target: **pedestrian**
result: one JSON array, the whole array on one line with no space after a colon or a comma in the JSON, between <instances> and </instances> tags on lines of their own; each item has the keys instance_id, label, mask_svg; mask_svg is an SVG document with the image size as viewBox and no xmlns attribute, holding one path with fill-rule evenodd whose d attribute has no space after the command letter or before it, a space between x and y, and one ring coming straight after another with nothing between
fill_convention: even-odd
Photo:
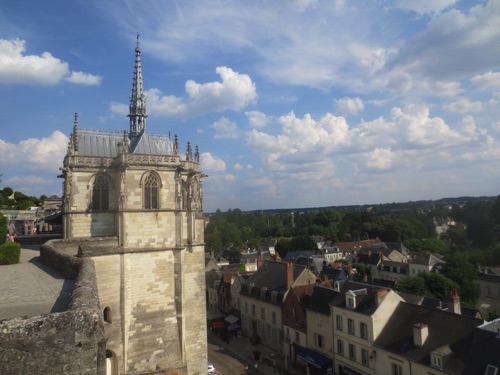
<instances>
[{"instance_id":1,"label":"pedestrian","mask_svg":"<svg viewBox=\"0 0 500 375\"><path fill-rule=\"evenodd\" d=\"M9 235L8 240L14 242L15 240L15 234L16 236L15 232L11 232Z\"/></svg>"}]
</instances>

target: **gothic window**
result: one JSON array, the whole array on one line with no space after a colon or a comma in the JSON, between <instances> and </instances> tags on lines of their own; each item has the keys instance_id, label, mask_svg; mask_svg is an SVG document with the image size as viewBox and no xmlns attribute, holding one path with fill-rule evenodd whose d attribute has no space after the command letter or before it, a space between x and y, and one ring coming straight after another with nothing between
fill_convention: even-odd
<instances>
[{"instance_id":1,"label":"gothic window","mask_svg":"<svg viewBox=\"0 0 500 375\"><path fill-rule=\"evenodd\" d=\"M144 181L144 209L159 209L159 195L160 181L158 176L153 173L149 173L146 177Z\"/></svg>"},{"instance_id":2,"label":"gothic window","mask_svg":"<svg viewBox=\"0 0 500 375\"><path fill-rule=\"evenodd\" d=\"M92 191L92 210L109 210L109 184L107 178L103 175L97 175L94 180Z\"/></svg>"}]
</instances>

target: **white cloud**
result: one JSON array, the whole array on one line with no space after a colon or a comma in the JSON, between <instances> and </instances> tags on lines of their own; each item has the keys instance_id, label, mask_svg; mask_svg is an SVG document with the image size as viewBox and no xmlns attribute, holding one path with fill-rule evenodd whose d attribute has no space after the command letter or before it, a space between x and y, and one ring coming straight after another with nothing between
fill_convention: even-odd
<instances>
[{"instance_id":1,"label":"white cloud","mask_svg":"<svg viewBox=\"0 0 500 375\"><path fill-rule=\"evenodd\" d=\"M70 83L88 85L100 85L102 77L100 76L82 72L70 72L69 67L67 63L53 56L48 52L43 52L40 56L36 55L26 55L26 41L18 39L9 40L0 39L0 83L39 85L55 85L61 82L63 79Z\"/></svg>"},{"instance_id":2,"label":"white cloud","mask_svg":"<svg viewBox=\"0 0 500 375\"><path fill-rule=\"evenodd\" d=\"M244 167L241 164L237 163L233 166L233 168L235 171L239 171L243 170Z\"/></svg>"},{"instance_id":3,"label":"white cloud","mask_svg":"<svg viewBox=\"0 0 500 375\"><path fill-rule=\"evenodd\" d=\"M373 151L368 153L363 154L364 158L364 162L368 168L372 168L382 170L386 170L392 167L396 154L389 148L377 148Z\"/></svg>"},{"instance_id":4,"label":"white cloud","mask_svg":"<svg viewBox=\"0 0 500 375\"><path fill-rule=\"evenodd\" d=\"M123 103L111 102L110 109L112 113L123 115L127 115L129 112L129 106Z\"/></svg>"},{"instance_id":5,"label":"white cloud","mask_svg":"<svg viewBox=\"0 0 500 375\"><path fill-rule=\"evenodd\" d=\"M471 78L470 80L472 84L476 85L479 89L483 90L494 89L500 89L500 72L489 71L489 72L482 74L477 75Z\"/></svg>"},{"instance_id":6,"label":"white cloud","mask_svg":"<svg viewBox=\"0 0 500 375\"><path fill-rule=\"evenodd\" d=\"M222 82L212 82L200 84L190 80L186 82L186 91L189 97L190 102L189 107L199 113L203 113L215 111L220 112L228 110L239 110L252 103L256 100L257 96L256 88L250 77L245 74L240 74L227 67L216 67L216 73L220 75Z\"/></svg>"},{"instance_id":7,"label":"white cloud","mask_svg":"<svg viewBox=\"0 0 500 375\"><path fill-rule=\"evenodd\" d=\"M7 83L37 84L54 85L60 82L69 72L68 64L54 57L48 52L43 52L40 56L32 55L25 55L26 49L24 40L17 39L11 40L0 39L0 82Z\"/></svg>"},{"instance_id":8,"label":"white cloud","mask_svg":"<svg viewBox=\"0 0 500 375\"><path fill-rule=\"evenodd\" d=\"M187 109L187 105L183 101L183 99L170 95L166 96L162 96L161 90L154 88L146 91L146 101L149 113L159 115L175 115L182 114L186 113Z\"/></svg>"},{"instance_id":9,"label":"white cloud","mask_svg":"<svg viewBox=\"0 0 500 375\"><path fill-rule=\"evenodd\" d=\"M98 86L100 85L102 80L102 76L94 75L87 73L81 72L77 72L73 71L70 76L66 78L67 81L73 83L77 84L90 85Z\"/></svg>"},{"instance_id":10,"label":"white cloud","mask_svg":"<svg viewBox=\"0 0 500 375\"><path fill-rule=\"evenodd\" d=\"M245 113L248 118L249 126L253 128L262 128L266 126L272 119L272 117L268 116L264 113L259 111L247 111L249 112L245 112Z\"/></svg>"},{"instance_id":11,"label":"white cloud","mask_svg":"<svg viewBox=\"0 0 500 375\"><path fill-rule=\"evenodd\" d=\"M352 114L355 115L364 110L364 104L362 100L358 97L352 98L345 97L340 99L334 100L335 107L338 112L344 115Z\"/></svg>"},{"instance_id":12,"label":"white cloud","mask_svg":"<svg viewBox=\"0 0 500 375\"><path fill-rule=\"evenodd\" d=\"M475 74L496 69L500 60L500 50L497 43L500 38L500 16L498 0L490 0L483 3L479 3L464 11L456 9L451 9L432 18L424 31L405 41L403 46L387 65L387 71L399 66L414 76L415 81L425 78L430 81L434 80L453 81L466 79Z\"/></svg>"},{"instance_id":13,"label":"white cloud","mask_svg":"<svg viewBox=\"0 0 500 375\"><path fill-rule=\"evenodd\" d=\"M478 112L482 110L483 106L481 102L474 102L466 98L463 98L448 104L444 105L443 107L446 111L459 113L466 114L464 113Z\"/></svg>"},{"instance_id":14,"label":"white cloud","mask_svg":"<svg viewBox=\"0 0 500 375\"><path fill-rule=\"evenodd\" d=\"M19 165L19 161L22 161L22 168L29 170L57 171L61 165L67 150L68 138L61 131L54 131L49 137L37 139L38 138L31 138L21 141L16 145L0 139L0 159L7 165Z\"/></svg>"},{"instance_id":15,"label":"white cloud","mask_svg":"<svg viewBox=\"0 0 500 375\"><path fill-rule=\"evenodd\" d=\"M200 157L200 161L202 166L202 169L206 172L224 172L226 169L226 165L224 161L216 156L208 152L204 152L206 153L201 153Z\"/></svg>"},{"instance_id":16,"label":"white cloud","mask_svg":"<svg viewBox=\"0 0 500 375\"><path fill-rule=\"evenodd\" d=\"M211 112L238 111L250 104L254 103L257 97L256 87L249 76L245 74L240 74L227 67L217 67L216 72L221 78L222 82L210 82L201 84L189 79L185 85L187 98L178 97L171 95L163 96L162 92L156 88L146 91L146 100L148 108L148 113L155 115L177 115L181 117L193 117Z\"/></svg>"},{"instance_id":17,"label":"white cloud","mask_svg":"<svg viewBox=\"0 0 500 375\"><path fill-rule=\"evenodd\" d=\"M231 122L227 117L223 117L212 124L210 127L215 130L214 139L235 139L239 138L239 131L237 125L233 122Z\"/></svg>"},{"instance_id":18,"label":"white cloud","mask_svg":"<svg viewBox=\"0 0 500 375\"><path fill-rule=\"evenodd\" d=\"M402 9L408 11L412 11L420 15L431 14L437 14L441 12L445 9L450 7L455 4L458 0L438 0L426 1L402 0L398 0L396 3L397 6Z\"/></svg>"},{"instance_id":19,"label":"white cloud","mask_svg":"<svg viewBox=\"0 0 500 375\"><path fill-rule=\"evenodd\" d=\"M462 135L458 132L450 128L442 118L429 116L429 108L423 105L419 105L411 104L405 110L396 107L391 110L391 116L393 120L405 133L405 137L407 142L414 147L424 147L434 145L450 146L466 142L469 138Z\"/></svg>"}]
</instances>

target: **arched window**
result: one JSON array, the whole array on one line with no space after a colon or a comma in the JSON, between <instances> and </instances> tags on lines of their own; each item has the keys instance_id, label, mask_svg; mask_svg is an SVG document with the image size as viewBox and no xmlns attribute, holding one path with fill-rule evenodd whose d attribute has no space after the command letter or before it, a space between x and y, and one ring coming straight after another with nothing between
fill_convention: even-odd
<instances>
[{"instance_id":1,"label":"arched window","mask_svg":"<svg viewBox=\"0 0 500 375\"><path fill-rule=\"evenodd\" d=\"M153 173L149 173L146 177L144 181L144 209L159 209L159 193L160 181L158 176Z\"/></svg>"},{"instance_id":2,"label":"arched window","mask_svg":"<svg viewBox=\"0 0 500 375\"><path fill-rule=\"evenodd\" d=\"M92 210L109 210L109 186L107 178L103 175L97 175L94 180L92 192Z\"/></svg>"},{"instance_id":3,"label":"arched window","mask_svg":"<svg viewBox=\"0 0 500 375\"><path fill-rule=\"evenodd\" d=\"M108 323L111 323L112 321L111 311L110 307L106 307L103 312L103 320Z\"/></svg>"}]
</instances>

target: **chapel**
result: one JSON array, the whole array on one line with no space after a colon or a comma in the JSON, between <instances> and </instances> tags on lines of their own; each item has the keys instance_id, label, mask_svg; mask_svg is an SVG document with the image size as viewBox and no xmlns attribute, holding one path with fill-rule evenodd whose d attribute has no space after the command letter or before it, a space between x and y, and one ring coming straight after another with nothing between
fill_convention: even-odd
<instances>
[{"instance_id":1,"label":"chapel","mask_svg":"<svg viewBox=\"0 0 500 375\"><path fill-rule=\"evenodd\" d=\"M132 88L128 113L129 129L121 131L109 131L80 128L76 114L62 170L63 186L63 241L79 241L78 257L91 259L95 268L98 295L106 340L106 374L206 374L207 359L204 262L203 189L199 150L188 142L185 157L181 156L177 136L148 134L147 129L147 109L142 74L140 45L137 37Z\"/></svg>"}]
</instances>

